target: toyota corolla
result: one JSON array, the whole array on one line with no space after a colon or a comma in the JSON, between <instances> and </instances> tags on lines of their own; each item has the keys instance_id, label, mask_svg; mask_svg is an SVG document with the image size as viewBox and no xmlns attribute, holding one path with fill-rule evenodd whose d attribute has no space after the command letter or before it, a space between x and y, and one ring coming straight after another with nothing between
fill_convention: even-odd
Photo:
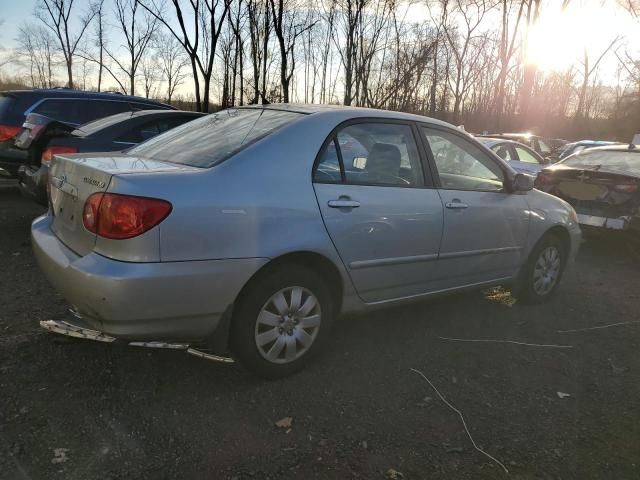
<instances>
[{"instance_id":1,"label":"toyota corolla","mask_svg":"<svg viewBox=\"0 0 640 480\"><path fill-rule=\"evenodd\" d=\"M272 379L299 371L330 338L330 325L342 314L424 299L433 295L495 285L510 285L521 301L542 302L554 294L565 268L576 255L581 236L574 209L564 201L532 188L532 178L518 172L470 136L446 123L416 115L365 109L314 106L270 105L225 110L183 125L123 153L58 155L52 164L49 180L49 212L32 223L32 239L38 262L49 280L73 306L74 320L42 322L49 330L104 341L118 340L146 346L188 347L202 355L230 354L255 373Z\"/></svg>"}]
</instances>

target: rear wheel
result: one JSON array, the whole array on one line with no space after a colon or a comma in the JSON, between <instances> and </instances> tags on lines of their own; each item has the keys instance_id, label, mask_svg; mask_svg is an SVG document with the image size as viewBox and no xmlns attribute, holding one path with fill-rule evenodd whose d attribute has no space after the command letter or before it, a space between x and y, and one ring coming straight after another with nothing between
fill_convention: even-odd
<instances>
[{"instance_id":1,"label":"rear wheel","mask_svg":"<svg viewBox=\"0 0 640 480\"><path fill-rule=\"evenodd\" d=\"M525 303L541 303L549 299L555 291L561 279L567 259L566 249L561 240L555 234L547 234L535 246L521 272L516 291L516 297Z\"/></svg>"},{"instance_id":2,"label":"rear wheel","mask_svg":"<svg viewBox=\"0 0 640 480\"><path fill-rule=\"evenodd\" d=\"M287 376L303 368L320 349L328 336L333 316L334 305L329 290L322 279L315 272L295 266L284 266L260 276L252 281L237 303L231 328L231 346L239 361L257 375L272 379Z\"/></svg>"}]
</instances>

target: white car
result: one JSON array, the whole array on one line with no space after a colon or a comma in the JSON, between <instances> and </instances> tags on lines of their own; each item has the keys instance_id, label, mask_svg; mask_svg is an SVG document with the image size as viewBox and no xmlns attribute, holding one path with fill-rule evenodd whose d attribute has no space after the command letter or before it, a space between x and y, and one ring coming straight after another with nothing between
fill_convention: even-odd
<instances>
[{"instance_id":1,"label":"white car","mask_svg":"<svg viewBox=\"0 0 640 480\"><path fill-rule=\"evenodd\" d=\"M495 153L502 159L506 161L518 172L530 174L536 176L549 162L532 149L525 145L515 141L498 138L482 137L476 139L486 146Z\"/></svg>"}]
</instances>

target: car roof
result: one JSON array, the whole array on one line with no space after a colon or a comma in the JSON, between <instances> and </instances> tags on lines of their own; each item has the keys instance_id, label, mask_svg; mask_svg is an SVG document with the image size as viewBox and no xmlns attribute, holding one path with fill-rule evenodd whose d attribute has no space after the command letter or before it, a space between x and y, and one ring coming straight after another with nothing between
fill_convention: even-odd
<instances>
[{"instance_id":1,"label":"car roof","mask_svg":"<svg viewBox=\"0 0 640 480\"><path fill-rule=\"evenodd\" d=\"M11 96L32 96L42 98L91 98L107 100L112 100L129 101L139 103L144 103L164 106L169 109L174 109L171 106L158 101L136 96L126 95L116 92L96 92L63 88L53 88L49 89L39 89L7 90L0 92L0 93Z\"/></svg>"},{"instance_id":2,"label":"car roof","mask_svg":"<svg viewBox=\"0 0 640 480\"><path fill-rule=\"evenodd\" d=\"M636 153L640 154L640 146L632 146L628 144L611 144L613 145L608 145L591 148L579 152L575 155L586 154L597 151L622 152L629 152Z\"/></svg>"},{"instance_id":3,"label":"car roof","mask_svg":"<svg viewBox=\"0 0 640 480\"><path fill-rule=\"evenodd\" d=\"M531 151L531 148L519 142L512 140L503 138L487 137L479 137L476 139L488 147L491 147L497 144L503 143L504 144L509 144L517 146L526 148L528 152Z\"/></svg>"},{"instance_id":4,"label":"car roof","mask_svg":"<svg viewBox=\"0 0 640 480\"><path fill-rule=\"evenodd\" d=\"M338 114L346 118L352 117L357 118L375 117L422 122L426 122L450 128L456 128L450 124L433 118L420 115L394 111L359 107L332 105L277 103L279 104L253 105L237 108L260 108L270 110L276 110L296 112L311 115L334 114Z\"/></svg>"}]
</instances>

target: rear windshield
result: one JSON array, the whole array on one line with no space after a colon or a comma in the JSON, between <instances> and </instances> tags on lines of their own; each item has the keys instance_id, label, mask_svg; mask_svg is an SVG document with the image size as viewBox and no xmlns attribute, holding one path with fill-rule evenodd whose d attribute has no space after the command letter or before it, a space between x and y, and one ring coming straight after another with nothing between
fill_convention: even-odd
<instances>
[{"instance_id":1,"label":"rear windshield","mask_svg":"<svg viewBox=\"0 0 640 480\"><path fill-rule=\"evenodd\" d=\"M73 131L71 135L78 136L84 136L91 135L98 131L116 124L134 116L134 112L127 112L125 113L121 113L102 118L82 125Z\"/></svg>"},{"instance_id":2,"label":"rear windshield","mask_svg":"<svg viewBox=\"0 0 640 480\"><path fill-rule=\"evenodd\" d=\"M300 118L303 114L285 111L258 109L228 109L182 125L129 150L128 153L154 159L200 167L210 167L224 160L244 147Z\"/></svg>"},{"instance_id":3,"label":"rear windshield","mask_svg":"<svg viewBox=\"0 0 640 480\"><path fill-rule=\"evenodd\" d=\"M600 171L607 171L617 173L640 175L640 150L632 151L590 150L586 150L569 157L560 164L570 167L594 169Z\"/></svg>"}]
</instances>

